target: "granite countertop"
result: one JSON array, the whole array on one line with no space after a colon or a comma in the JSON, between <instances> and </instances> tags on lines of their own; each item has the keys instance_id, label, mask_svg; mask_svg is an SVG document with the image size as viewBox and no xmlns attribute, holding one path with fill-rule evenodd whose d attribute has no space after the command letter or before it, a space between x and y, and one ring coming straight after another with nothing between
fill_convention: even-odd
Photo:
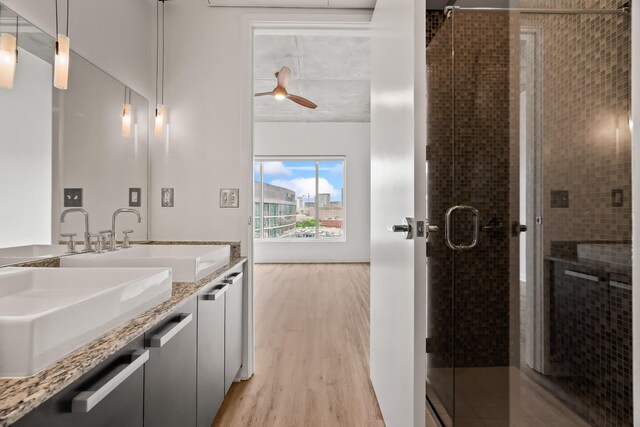
<instances>
[{"instance_id":1,"label":"granite countertop","mask_svg":"<svg viewBox=\"0 0 640 427\"><path fill-rule=\"evenodd\" d=\"M172 295L170 299L115 328L104 335L85 345L34 376L22 378L0 378L0 427L5 427L15 422L95 367L149 329L157 324L176 309L197 295L204 286L224 276L226 272L244 263L247 258L238 256L232 256L229 263L195 283L173 283Z\"/></svg>"}]
</instances>

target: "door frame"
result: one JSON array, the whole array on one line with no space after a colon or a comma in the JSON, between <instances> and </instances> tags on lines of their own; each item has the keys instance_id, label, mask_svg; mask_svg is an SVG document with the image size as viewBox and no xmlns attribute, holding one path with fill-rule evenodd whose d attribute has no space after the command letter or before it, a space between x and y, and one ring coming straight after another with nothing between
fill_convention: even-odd
<instances>
[{"instance_id":1,"label":"door frame","mask_svg":"<svg viewBox=\"0 0 640 427\"><path fill-rule=\"evenodd\" d=\"M548 308L549 304L549 292L545 285L544 274L544 242L543 237L544 219L543 212L544 190L543 173L544 169L543 146L544 137L543 114L543 99L544 77L542 66L544 56L543 45L543 29L536 27L521 27L520 40L527 40L534 48L532 64L527 64L528 74L533 76L534 84L527 88L533 88L533 138L526 139L526 188L519 191L526 191L527 208L526 221L528 228L526 246L526 314L527 326L525 332L525 361L531 368L543 374L549 374L549 365L550 343L549 339L550 327ZM527 96L531 93L528 89Z\"/></svg>"},{"instance_id":2,"label":"door frame","mask_svg":"<svg viewBox=\"0 0 640 427\"><path fill-rule=\"evenodd\" d=\"M350 10L345 11L322 10L318 13L302 12L298 9L283 9L276 12L265 9L264 13L259 13L254 9L242 17L241 28L241 45L244 53L240 71L246 84L241 88L243 101L243 142L242 147L246 177L245 183L247 190L240 198L245 207L247 222L247 253L247 289L243 298L243 309L247 314L247 321L243 328L243 363L237 379L244 380L251 378L255 373L255 330L254 307L254 237L253 232L254 200L254 177L253 173L254 155L254 113L253 109L254 89L253 78L254 56L254 37L257 32L276 34L290 34L293 30L308 34L324 34L328 31L355 30L368 31L372 12L367 10L359 11Z\"/></svg>"}]
</instances>

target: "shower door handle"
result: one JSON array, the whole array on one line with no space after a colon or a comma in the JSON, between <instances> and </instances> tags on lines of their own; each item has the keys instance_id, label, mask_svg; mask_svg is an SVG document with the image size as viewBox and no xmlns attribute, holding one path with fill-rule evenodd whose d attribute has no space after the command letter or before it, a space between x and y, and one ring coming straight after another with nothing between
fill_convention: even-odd
<instances>
[{"instance_id":1,"label":"shower door handle","mask_svg":"<svg viewBox=\"0 0 640 427\"><path fill-rule=\"evenodd\" d=\"M453 250L460 251L469 250L475 248L478 244L480 229L479 213L477 209L471 206L459 205L450 208L445 215L445 240L448 247ZM461 244L455 244L452 239L451 220L453 213L458 210L465 210L471 212L474 218L474 226L473 239L471 243L467 245Z\"/></svg>"}]
</instances>

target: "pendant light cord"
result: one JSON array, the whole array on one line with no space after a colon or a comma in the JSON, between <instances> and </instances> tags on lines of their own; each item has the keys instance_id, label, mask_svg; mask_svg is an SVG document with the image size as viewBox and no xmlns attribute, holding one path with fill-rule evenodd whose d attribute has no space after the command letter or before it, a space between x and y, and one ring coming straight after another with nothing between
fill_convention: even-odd
<instances>
[{"instance_id":1,"label":"pendant light cord","mask_svg":"<svg viewBox=\"0 0 640 427\"><path fill-rule=\"evenodd\" d=\"M58 0L55 0L55 23L56 41L59 33L58 10Z\"/></svg>"},{"instance_id":2,"label":"pendant light cord","mask_svg":"<svg viewBox=\"0 0 640 427\"><path fill-rule=\"evenodd\" d=\"M156 107L158 104L158 90L159 68L159 7L157 2L156 5L156 72L155 99ZM157 113L157 106L156 108L156 115Z\"/></svg>"},{"instance_id":3,"label":"pendant light cord","mask_svg":"<svg viewBox=\"0 0 640 427\"><path fill-rule=\"evenodd\" d=\"M18 63L18 57L19 37L19 17L16 13L16 36L15 34L16 40L16 50L15 48L16 63Z\"/></svg>"},{"instance_id":4,"label":"pendant light cord","mask_svg":"<svg viewBox=\"0 0 640 427\"><path fill-rule=\"evenodd\" d=\"M59 19L58 0L55 0L55 30L56 34L55 36L56 40L55 47L55 51L56 55L58 54L59 44L58 38L59 30ZM69 12L70 14L69 1L71 0L67 0L66 5L66 29L65 33L66 37L69 37Z\"/></svg>"},{"instance_id":5,"label":"pendant light cord","mask_svg":"<svg viewBox=\"0 0 640 427\"><path fill-rule=\"evenodd\" d=\"M165 0L162 0L162 21L163 19L162 28L162 74L161 95L161 103L164 104L164 87L165 65Z\"/></svg>"}]
</instances>

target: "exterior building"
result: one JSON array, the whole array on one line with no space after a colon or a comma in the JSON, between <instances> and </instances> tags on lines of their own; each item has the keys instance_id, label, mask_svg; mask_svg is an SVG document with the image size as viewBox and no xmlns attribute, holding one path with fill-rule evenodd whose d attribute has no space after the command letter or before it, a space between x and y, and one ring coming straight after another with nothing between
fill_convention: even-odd
<instances>
[{"instance_id":1,"label":"exterior building","mask_svg":"<svg viewBox=\"0 0 640 427\"><path fill-rule=\"evenodd\" d=\"M323 208L323 207L328 205L331 203L330 198L330 194L328 193L319 193L317 196L317 204L318 208Z\"/></svg>"},{"instance_id":2,"label":"exterior building","mask_svg":"<svg viewBox=\"0 0 640 427\"><path fill-rule=\"evenodd\" d=\"M285 238L294 236L296 227L296 215L297 205L295 192L289 189L264 183L255 182L254 205L254 236L257 238ZM261 219L261 209L262 211L262 222ZM263 196L261 204L261 194Z\"/></svg>"}]
</instances>

